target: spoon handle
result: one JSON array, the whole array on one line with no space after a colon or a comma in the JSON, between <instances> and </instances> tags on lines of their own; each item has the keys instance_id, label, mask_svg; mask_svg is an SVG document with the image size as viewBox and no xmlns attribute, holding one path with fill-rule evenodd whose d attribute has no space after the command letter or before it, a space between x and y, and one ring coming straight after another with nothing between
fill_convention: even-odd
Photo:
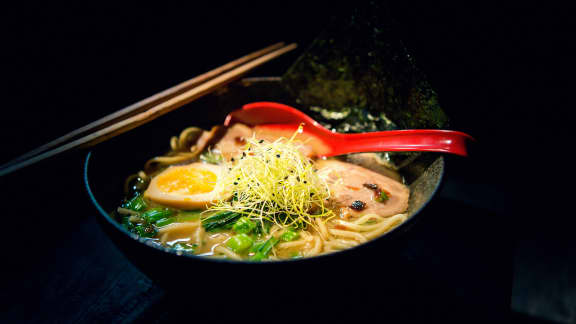
<instances>
[{"instance_id":1,"label":"spoon handle","mask_svg":"<svg viewBox=\"0 0 576 324\"><path fill-rule=\"evenodd\" d=\"M330 156L350 153L363 152L390 151L421 151L450 153L462 156L467 156L466 139L473 139L469 135L461 132L448 130L422 129L414 129L412 130L404 130L373 132L354 134L337 134L329 140L332 142Z\"/></svg>"},{"instance_id":2,"label":"spoon handle","mask_svg":"<svg viewBox=\"0 0 576 324\"><path fill-rule=\"evenodd\" d=\"M402 151L421 151L450 153L467 157L466 139L474 140L470 135L458 131L429 129L417 129L373 132L350 134L335 133L323 127L309 116L294 108L283 104L272 102L255 102L244 105L241 109L234 111L227 116L224 125L228 126L235 122L240 122L248 125L269 128L277 130L294 132L302 122L305 126L304 132L313 135L324 144L320 147L322 151L321 156L331 156L361 152Z\"/></svg>"}]
</instances>

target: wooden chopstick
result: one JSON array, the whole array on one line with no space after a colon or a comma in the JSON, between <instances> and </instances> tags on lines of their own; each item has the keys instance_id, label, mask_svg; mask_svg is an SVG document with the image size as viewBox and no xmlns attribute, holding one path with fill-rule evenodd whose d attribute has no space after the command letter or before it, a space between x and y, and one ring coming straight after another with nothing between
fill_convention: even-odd
<instances>
[{"instance_id":1,"label":"wooden chopstick","mask_svg":"<svg viewBox=\"0 0 576 324\"><path fill-rule=\"evenodd\" d=\"M194 100L213 91L214 90L235 80L251 70L279 56L296 48L297 44L290 44L273 50L251 59L246 59L244 63L226 71L211 78L205 77L204 82L198 81L187 89L178 91L175 95L166 96L161 99L155 99L153 105L144 111L128 117L123 113L114 118L108 119L108 121L115 119L113 123L103 128L95 130L84 136L43 153L30 155L26 158L18 157L18 161L0 168L0 177L47 158L68 150L79 147L89 147L130 130L157 118ZM64 135L70 138L72 133L86 133L77 131ZM59 144L66 141L60 138L50 143L59 141ZM142 101L152 98L168 91L167 90ZM137 107L132 109L139 111L143 110ZM118 120L120 115L127 118ZM33 151L44 152L39 148ZM110 115L103 118L107 119Z\"/></svg>"},{"instance_id":2,"label":"wooden chopstick","mask_svg":"<svg viewBox=\"0 0 576 324\"><path fill-rule=\"evenodd\" d=\"M134 115L151 107L160 102L173 97L191 88L209 80L240 65L266 54L283 47L284 43L280 42L242 57L205 73L183 82L156 94L144 99L88 124L22 155L14 160L8 162L0 167L2 169L20 162L40 153L70 140L83 134L103 128L122 118Z\"/></svg>"}]
</instances>

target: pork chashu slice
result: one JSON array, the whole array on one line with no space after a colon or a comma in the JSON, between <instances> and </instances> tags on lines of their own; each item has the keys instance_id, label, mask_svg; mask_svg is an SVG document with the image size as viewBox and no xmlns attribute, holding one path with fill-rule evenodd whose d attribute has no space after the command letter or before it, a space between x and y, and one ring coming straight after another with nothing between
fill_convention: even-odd
<instances>
[{"instance_id":1,"label":"pork chashu slice","mask_svg":"<svg viewBox=\"0 0 576 324\"><path fill-rule=\"evenodd\" d=\"M272 130L256 126L252 128L243 124L237 123L227 128L224 136L219 141L216 146L227 161L232 157L238 156L246 147L246 140L254 136L258 140L264 140L269 142L273 142L280 138L290 139L295 132L291 131ZM299 134L292 142L298 146L301 153L306 156L310 157L327 150L320 140L305 134Z\"/></svg>"},{"instance_id":2,"label":"pork chashu slice","mask_svg":"<svg viewBox=\"0 0 576 324\"><path fill-rule=\"evenodd\" d=\"M339 210L339 216L346 219L355 218L369 214L376 214L383 217L387 217L402 213L407 210L410 191L407 186L393 179L360 166L336 160L320 160L315 163L318 170L318 174L327 181L331 192L330 205ZM388 199L381 202L377 201L379 190L385 192L388 197Z\"/></svg>"}]
</instances>

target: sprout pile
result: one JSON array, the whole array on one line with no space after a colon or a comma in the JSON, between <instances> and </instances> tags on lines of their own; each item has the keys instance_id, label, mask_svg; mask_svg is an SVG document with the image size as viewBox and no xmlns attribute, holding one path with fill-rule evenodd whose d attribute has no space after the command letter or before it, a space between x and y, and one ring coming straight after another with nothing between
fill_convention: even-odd
<instances>
[{"instance_id":1,"label":"sprout pile","mask_svg":"<svg viewBox=\"0 0 576 324\"><path fill-rule=\"evenodd\" d=\"M240 214L262 223L266 221L276 224L282 227L304 228L308 225L314 226L313 219L319 217L329 217L335 214L324 205L331 195L327 183L319 177L311 160L303 155L299 150L299 146L293 141L297 134L302 132L302 126L296 131L290 139L282 138L270 142L254 138L248 139L243 152L225 163L224 185L232 190L234 197L230 200L217 202L209 210L215 210L232 212Z\"/></svg>"}]
</instances>

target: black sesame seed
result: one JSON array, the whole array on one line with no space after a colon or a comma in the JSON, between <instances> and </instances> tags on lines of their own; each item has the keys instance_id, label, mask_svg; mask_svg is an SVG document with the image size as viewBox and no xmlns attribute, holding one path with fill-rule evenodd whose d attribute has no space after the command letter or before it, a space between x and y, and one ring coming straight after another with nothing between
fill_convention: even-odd
<instances>
[{"instance_id":1,"label":"black sesame seed","mask_svg":"<svg viewBox=\"0 0 576 324\"><path fill-rule=\"evenodd\" d=\"M366 206L367 205L363 202L359 200L355 200L349 207L355 210L359 211L363 210Z\"/></svg>"},{"instance_id":2,"label":"black sesame seed","mask_svg":"<svg viewBox=\"0 0 576 324\"><path fill-rule=\"evenodd\" d=\"M303 181L304 184L307 184L307 181Z\"/></svg>"},{"instance_id":3,"label":"black sesame seed","mask_svg":"<svg viewBox=\"0 0 576 324\"><path fill-rule=\"evenodd\" d=\"M236 182L234 182L234 185L238 185L238 183Z\"/></svg>"},{"instance_id":4,"label":"black sesame seed","mask_svg":"<svg viewBox=\"0 0 576 324\"><path fill-rule=\"evenodd\" d=\"M259 142L260 144L264 142L264 140L260 140Z\"/></svg>"},{"instance_id":5,"label":"black sesame seed","mask_svg":"<svg viewBox=\"0 0 576 324\"><path fill-rule=\"evenodd\" d=\"M287 180L288 178L288 176L286 176L285 175L284 180Z\"/></svg>"},{"instance_id":6,"label":"black sesame seed","mask_svg":"<svg viewBox=\"0 0 576 324\"><path fill-rule=\"evenodd\" d=\"M231 162L234 162L236 160L233 158L231 158Z\"/></svg>"},{"instance_id":7,"label":"black sesame seed","mask_svg":"<svg viewBox=\"0 0 576 324\"><path fill-rule=\"evenodd\" d=\"M280 158L280 154L277 154L276 157L279 158Z\"/></svg>"}]
</instances>

